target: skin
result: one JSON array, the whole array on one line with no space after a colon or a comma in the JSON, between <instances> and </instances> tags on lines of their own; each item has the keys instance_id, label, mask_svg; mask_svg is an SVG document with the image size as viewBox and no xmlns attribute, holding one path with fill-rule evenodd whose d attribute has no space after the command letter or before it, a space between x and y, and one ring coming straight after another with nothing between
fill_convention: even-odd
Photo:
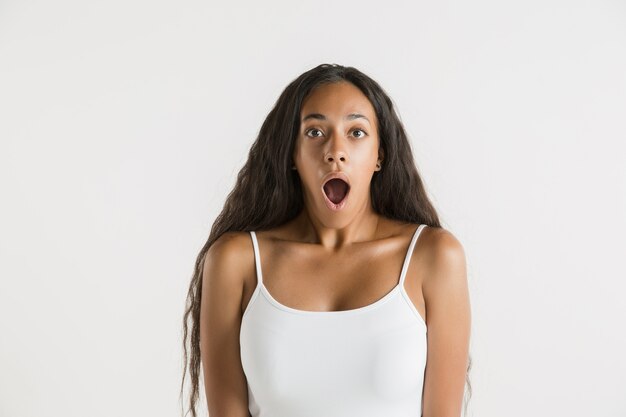
<instances>
[{"instance_id":1,"label":"skin","mask_svg":"<svg viewBox=\"0 0 626 417\"><path fill-rule=\"evenodd\" d=\"M303 104L301 112L301 124L300 133L296 141L293 159L303 185L305 209L293 225L310 240L318 241L322 248L330 254L349 247L355 242L365 240L372 237L379 221L379 216L373 210L369 191L371 179L375 171L381 170L375 166L382 161L377 131L378 127L374 109L368 99L352 84L343 82L332 84L322 85L312 92ZM332 171L342 171L347 174L351 186L346 207L340 211L329 210L326 206L321 188L323 176ZM346 118L351 114L363 115L356 118Z\"/></svg>"},{"instance_id":2,"label":"skin","mask_svg":"<svg viewBox=\"0 0 626 417\"><path fill-rule=\"evenodd\" d=\"M306 98L301 109L301 129L297 138L293 159L303 185L305 208L295 219L275 229L257 232L264 284L277 301L292 308L311 311L331 311L358 308L379 300L397 284L405 254L417 224L404 223L383 217L373 211L369 191L372 176L384 166L375 111L366 96L350 82L321 85ZM471 315L464 249L459 241L447 230L426 227L422 232L412 253L405 283L407 293L428 327L428 352L423 395L423 417L460 417L469 349ZM210 248L205 259L201 315L201 350L205 384L209 414L230 417L249 417L247 387L239 353L239 333L242 315L257 285L253 248L249 233L229 232L220 237ZM321 193L322 179L329 171L342 171L349 176L351 188L346 206L340 211L331 211L325 204ZM303 119L310 114L324 115L324 119L317 117ZM365 117L346 118L351 114L359 114ZM298 271L296 280L292 271Z\"/></svg>"}]
</instances>

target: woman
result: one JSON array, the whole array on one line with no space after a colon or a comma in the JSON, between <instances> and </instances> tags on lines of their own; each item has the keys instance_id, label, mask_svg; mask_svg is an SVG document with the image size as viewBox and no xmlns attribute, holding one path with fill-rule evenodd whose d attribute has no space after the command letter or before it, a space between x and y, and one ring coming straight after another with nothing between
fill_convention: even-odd
<instances>
[{"instance_id":1,"label":"woman","mask_svg":"<svg viewBox=\"0 0 626 417\"><path fill-rule=\"evenodd\" d=\"M458 240L441 226L417 171L408 138L388 96L374 80L352 67L322 64L304 73L288 85L265 120L236 183L197 258L184 319L184 352L192 382L190 412L195 417L201 364L210 417L385 416L460 417L465 384L472 363L469 354L470 308L464 251ZM187 355L188 320L192 320L189 364Z\"/></svg>"}]
</instances>

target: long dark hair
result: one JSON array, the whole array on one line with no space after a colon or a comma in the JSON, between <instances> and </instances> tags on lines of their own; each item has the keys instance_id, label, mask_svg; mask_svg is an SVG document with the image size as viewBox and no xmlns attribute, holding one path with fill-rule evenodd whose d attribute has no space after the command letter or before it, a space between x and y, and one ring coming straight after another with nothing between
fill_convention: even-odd
<instances>
[{"instance_id":1,"label":"long dark hair","mask_svg":"<svg viewBox=\"0 0 626 417\"><path fill-rule=\"evenodd\" d=\"M196 403L198 399L201 364L200 341L200 313L204 259L206 253L212 244L223 234L230 231L245 231L269 229L283 224L297 216L304 207L301 185L297 171L291 169L295 140L300 128L300 113L303 101L312 90L321 84L347 81L359 88L372 104L378 120L378 133L384 157L381 170L372 177L370 192L374 211L388 218L435 227L441 227L438 216L428 197L415 164L409 140L390 98L377 82L355 68L332 64L321 64L303 73L287 86L264 121L257 137L250 149L247 160L237 176L235 187L228 195L222 210L213 223L208 239L197 256L194 270L188 292L183 322L184 332L183 336L184 366L180 394L182 399L187 369L190 375L192 387L188 412L196 417ZM471 385L469 375L472 360L470 355L466 376L469 397L471 397ZM191 318L191 332L189 336L188 323ZM188 345L191 351L188 359Z\"/></svg>"}]
</instances>

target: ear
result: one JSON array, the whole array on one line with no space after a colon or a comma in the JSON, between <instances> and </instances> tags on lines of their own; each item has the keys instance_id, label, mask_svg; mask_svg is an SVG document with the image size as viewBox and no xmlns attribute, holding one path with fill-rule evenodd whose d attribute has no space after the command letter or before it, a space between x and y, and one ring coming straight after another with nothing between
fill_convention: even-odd
<instances>
[{"instance_id":1,"label":"ear","mask_svg":"<svg viewBox=\"0 0 626 417\"><path fill-rule=\"evenodd\" d=\"M378 158L377 163L378 161L378 164L382 165L382 161L384 160L384 149L381 147L379 147Z\"/></svg>"}]
</instances>

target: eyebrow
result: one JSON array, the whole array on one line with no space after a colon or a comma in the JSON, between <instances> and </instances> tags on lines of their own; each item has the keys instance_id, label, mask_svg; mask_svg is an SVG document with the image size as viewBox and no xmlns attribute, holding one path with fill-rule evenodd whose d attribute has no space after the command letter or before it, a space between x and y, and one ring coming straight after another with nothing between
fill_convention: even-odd
<instances>
[{"instance_id":1,"label":"eyebrow","mask_svg":"<svg viewBox=\"0 0 626 417\"><path fill-rule=\"evenodd\" d=\"M302 119L302 123L303 122L309 119L326 120L325 116L319 113L312 113L307 115ZM366 120L371 124L368 118L365 116L361 114L357 113L352 113L345 116L345 119L349 120L353 120L358 118L362 118Z\"/></svg>"}]
</instances>

